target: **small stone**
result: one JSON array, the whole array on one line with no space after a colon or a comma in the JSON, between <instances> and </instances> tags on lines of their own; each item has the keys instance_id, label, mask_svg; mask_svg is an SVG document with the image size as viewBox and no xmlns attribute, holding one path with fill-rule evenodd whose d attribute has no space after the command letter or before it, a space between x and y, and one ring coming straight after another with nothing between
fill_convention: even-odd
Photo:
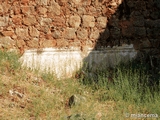
<instances>
[{"instance_id":1,"label":"small stone","mask_svg":"<svg viewBox=\"0 0 160 120\"><path fill-rule=\"evenodd\" d=\"M86 102L86 98L80 95L72 95L69 99L69 103L67 104L71 107L77 105L79 105L85 102Z\"/></svg>"},{"instance_id":2,"label":"small stone","mask_svg":"<svg viewBox=\"0 0 160 120\"><path fill-rule=\"evenodd\" d=\"M14 91L14 92L18 97L23 98L25 96L23 94L17 91Z\"/></svg>"},{"instance_id":3,"label":"small stone","mask_svg":"<svg viewBox=\"0 0 160 120\"><path fill-rule=\"evenodd\" d=\"M87 120L80 114L73 114L69 116L68 115L67 120Z\"/></svg>"},{"instance_id":4,"label":"small stone","mask_svg":"<svg viewBox=\"0 0 160 120\"><path fill-rule=\"evenodd\" d=\"M9 90L9 93L12 97L14 93L13 90Z\"/></svg>"}]
</instances>

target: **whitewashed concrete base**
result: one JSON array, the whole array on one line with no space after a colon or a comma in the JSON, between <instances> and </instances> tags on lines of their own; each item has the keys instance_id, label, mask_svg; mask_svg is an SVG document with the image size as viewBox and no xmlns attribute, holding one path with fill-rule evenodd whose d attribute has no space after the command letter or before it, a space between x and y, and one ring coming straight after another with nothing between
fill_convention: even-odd
<instances>
[{"instance_id":1,"label":"whitewashed concrete base","mask_svg":"<svg viewBox=\"0 0 160 120\"><path fill-rule=\"evenodd\" d=\"M122 45L124 46L110 48L110 47L102 49L95 50L89 49L88 50L85 54L82 51L74 49L61 49L49 48L45 48L40 50L34 49L36 50L26 50L22 57L20 59L21 63L22 61L22 66L33 69L37 69L41 71L51 72L52 73L58 78L66 78L70 77L78 70L82 67L83 67L83 64L88 64L90 68L98 68L110 66L113 66L117 64L121 61L123 61L124 62L132 59L136 57L137 52L133 47L133 45Z\"/></svg>"}]
</instances>

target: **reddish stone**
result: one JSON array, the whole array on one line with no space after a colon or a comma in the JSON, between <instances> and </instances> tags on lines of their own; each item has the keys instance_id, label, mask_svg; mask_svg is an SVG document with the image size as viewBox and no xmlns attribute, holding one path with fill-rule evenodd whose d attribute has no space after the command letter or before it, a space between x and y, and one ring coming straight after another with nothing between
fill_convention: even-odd
<instances>
[{"instance_id":1,"label":"reddish stone","mask_svg":"<svg viewBox=\"0 0 160 120\"><path fill-rule=\"evenodd\" d=\"M5 36L13 36L14 35L14 31L4 31L1 33Z\"/></svg>"},{"instance_id":2,"label":"reddish stone","mask_svg":"<svg viewBox=\"0 0 160 120\"><path fill-rule=\"evenodd\" d=\"M14 6L13 9L15 15L21 14L20 13L21 11L19 6Z\"/></svg>"},{"instance_id":3,"label":"reddish stone","mask_svg":"<svg viewBox=\"0 0 160 120\"><path fill-rule=\"evenodd\" d=\"M55 47L57 43L56 44L56 40L47 40L43 41L42 45L43 43L43 47L47 48L48 47Z\"/></svg>"},{"instance_id":4,"label":"reddish stone","mask_svg":"<svg viewBox=\"0 0 160 120\"><path fill-rule=\"evenodd\" d=\"M22 13L25 14L30 14L31 12L30 7L28 6L22 6L21 9Z\"/></svg>"},{"instance_id":5,"label":"reddish stone","mask_svg":"<svg viewBox=\"0 0 160 120\"><path fill-rule=\"evenodd\" d=\"M52 40L53 38L51 34L46 34L46 39L48 40Z\"/></svg>"},{"instance_id":6,"label":"reddish stone","mask_svg":"<svg viewBox=\"0 0 160 120\"><path fill-rule=\"evenodd\" d=\"M21 0L21 3L24 4L28 4L29 0Z\"/></svg>"},{"instance_id":7,"label":"reddish stone","mask_svg":"<svg viewBox=\"0 0 160 120\"><path fill-rule=\"evenodd\" d=\"M21 15L16 15L12 17L12 22L16 25L21 25L22 23L22 19Z\"/></svg>"}]
</instances>

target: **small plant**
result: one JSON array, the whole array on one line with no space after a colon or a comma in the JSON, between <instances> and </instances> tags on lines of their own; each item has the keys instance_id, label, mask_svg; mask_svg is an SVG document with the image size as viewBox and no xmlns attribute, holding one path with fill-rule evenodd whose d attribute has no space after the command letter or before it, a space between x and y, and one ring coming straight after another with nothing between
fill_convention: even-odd
<instances>
[{"instance_id":1,"label":"small plant","mask_svg":"<svg viewBox=\"0 0 160 120\"><path fill-rule=\"evenodd\" d=\"M15 72L13 71L17 69L20 68L20 64L18 60L19 59L19 55L13 52L1 51L0 52L0 64L2 71L8 70L6 71L11 72Z\"/></svg>"}]
</instances>

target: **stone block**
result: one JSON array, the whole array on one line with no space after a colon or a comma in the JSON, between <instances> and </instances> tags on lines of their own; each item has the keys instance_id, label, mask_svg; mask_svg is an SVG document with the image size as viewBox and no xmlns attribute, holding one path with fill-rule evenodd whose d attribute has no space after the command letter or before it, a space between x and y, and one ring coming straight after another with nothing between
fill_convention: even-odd
<instances>
[{"instance_id":1,"label":"stone block","mask_svg":"<svg viewBox=\"0 0 160 120\"><path fill-rule=\"evenodd\" d=\"M146 35L146 31L145 27L134 27L134 34L135 36L133 37L145 37Z\"/></svg>"},{"instance_id":2,"label":"stone block","mask_svg":"<svg viewBox=\"0 0 160 120\"><path fill-rule=\"evenodd\" d=\"M122 36L127 37L132 37L134 33L134 27L133 26L129 26L127 27L123 27L121 33L122 31Z\"/></svg>"},{"instance_id":3,"label":"stone block","mask_svg":"<svg viewBox=\"0 0 160 120\"><path fill-rule=\"evenodd\" d=\"M39 44L39 39L37 38L32 38L31 40L27 41L27 46L31 48L38 48Z\"/></svg>"},{"instance_id":4,"label":"stone block","mask_svg":"<svg viewBox=\"0 0 160 120\"><path fill-rule=\"evenodd\" d=\"M55 26L65 26L66 22L66 19L62 17L58 16L54 16L52 20L53 20L53 23L51 23Z\"/></svg>"},{"instance_id":5,"label":"stone block","mask_svg":"<svg viewBox=\"0 0 160 120\"><path fill-rule=\"evenodd\" d=\"M28 14L26 15L34 14L35 13L35 9L34 6L21 6L21 10L23 14Z\"/></svg>"},{"instance_id":6,"label":"stone block","mask_svg":"<svg viewBox=\"0 0 160 120\"><path fill-rule=\"evenodd\" d=\"M37 20L36 20L35 16L31 15L33 16L30 15L28 16L27 16L23 18L23 24L28 26L32 25L36 25L37 24Z\"/></svg>"},{"instance_id":7,"label":"stone block","mask_svg":"<svg viewBox=\"0 0 160 120\"><path fill-rule=\"evenodd\" d=\"M21 3L24 4L28 4L29 0L21 0Z\"/></svg>"},{"instance_id":8,"label":"stone block","mask_svg":"<svg viewBox=\"0 0 160 120\"><path fill-rule=\"evenodd\" d=\"M54 31L52 36L54 37L52 38L58 39L62 37L62 35L60 31L58 30L56 30Z\"/></svg>"},{"instance_id":9,"label":"stone block","mask_svg":"<svg viewBox=\"0 0 160 120\"><path fill-rule=\"evenodd\" d=\"M91 0L83 0L82 4L85 6L87 6L91 5Z\"/></svg>"},{"instance_id":10,"label":"stone block","mask_svg":"<svg viewBox=\"0 0 160 120\"><path fill-rule=\"evenodd\" d=\"M4 9L3 11L3 7L4 6L0 5L0 15L3 15L4 11L3 13Z\"/></svg>"},{"instance_id":11,"label":"stone block","mask_svg":"<svg viewBox=\"0 0 160 120\"><path fill-rule=\"evenodd\" d=\"M120 28L116 27L114 27L110 29L110 36L115 39L116 39L120 38L121 34Z\"/></svg>"},{"instance_id":12,"label":"stone block","mask_svg":"<svg viewBox=\"0 0 160 120\"><path fill-rule=\"evenodd\" d=\"M15 15L16 15L20 14L21 10L19 6L13 6L13 8L12 8Z\"/></svg>"},{"instance_id":13,"label":"stone block","mask_svg":"<svg viewBox=\"0 0 160 120\"><path fill-rule=\"evenodd\" d=\"M78 40L79 39L87 39L88 37L88 31L86 30L87 29L79 28L76 33L77 33Z\"/></svg>"},{"instance_id":14,"label":"stone block","mask_svg":"<svg viewBox=\"0 0 160 120\"><path fill-rule=\"evenodd\" d=\"M100 33L98 29L93 31L92 31L90 35L90 39L99 40L97 39L101 36L100 35L99 33Z\"/></svg>"},{"instance_id":15,"label":"stone block","mask_svg":"<svg viewBox=\"0 0 160 120\"><path fill-rule=\"evenodd\" d=\"M147 36L151 38L158 38L160 35L160 29L159 28L155 28L149 29L148 27L147 32Z\"/></svg>"},{"instance_id":16,"label":"stone block","mask_svg":"<svg viewBox=\"0 0 160 120\"><path fill-rule=\"evenodd\" d=\"M46 41L42 41L44 42L42 43L44 48L53 47L55 47L57 43L56 44L56 40L44 40Z\"/></svg>"},{"instance_id":17,"label":"stone block","mask_svg":"<svg viewBox=\"0 0 160 120\"><path fill-rule=\"evenodd\" d=\"M39 37L40 33L34 26L30 26L29 28L29 32L30 36L35 37Z\"/></svg>"},{"instance_id":18,"label":"stone block","mask_svg":"<svg viewBox=\"0 0 160 120\"><path fill-rule=\"evenodd\" d=\"M143 27L144 25L144 23L145 21L143 16L134 16L133 21L132 22L134 26L139 27Z\"/></svg>"},{"instance_id":19,"label":"stone block","mask_svg":"<svg viewBox=\"0 0 160 120\"><path fill-rule=\"evenodd\" d=\"M155 11L157 10L154 11L150 13L150 17L155 20L159 19L160 17L160 11L159 10Z\"/></svg>"},{"instance_id":20,"label":"stone block","mask_svg":"<svg viewBox=\"0 0 160 120\"><path fill-rule=\"evenodd\" d=\"M160 1L158 0L154 0L156 8L157 7L160 11Z\"/></svg>"},{"instance_id":21,"label":"stone block","mask_svg":"<svg viewBox=\"0 0 160 120\"><path fill-rule=\"evenodd\" d=\"M0 37L0 48L2 48L9 49L14 47L15 45L15 41L9 37L7 36L5 37Z\"/></svg>"},{"instance_id":22,"label":"stone block","mask_svg":"<svg viewBox=\"0 0 160 120\"><path fill-rule=\"evenodd\" d=\"M37 8L38 12L38 13L43 15L46 14L47 10L47 8L41 6Z\"/></svg>"},{"instance_id":23,"label":"stone block","mask_svg":"<svg viewBox=\"0 0 160 120\"><path fill-rule=\"evenodd\" d=\"M22 40L16 40L16 45L18 48L22 48L23 47L26 45L25 41L21 39Z\"/></svg>"},{"instance_id":24,"label":"stone block","mask_svg":"<svg viewBox=\"0 0 160 120\"><path fill-rule=\"evenodd\" d=\"M17 27L15 31L16 35L21 38L25 38L29 36L28 33L28 28L23 28Z\"/></svg>"},{"instance_id":25,"label":"stone block","mask_svg":"<svg viewBox=\"0 0 160 120\"><path fill-rule=\"evenodd\" d=\"M0 27L3 27L8 25L9 17L7 16L3 16L5 17L0 17Z\"/></svg>"},{"instance_id":26,"label":"stone block","mask_svg":"<svg viewBox=\"0 0 160 120\"><path fill-rule=\"evenodd\" d=\"M75 29L73 28L66 28L64 32L64 38L69 39L75 39L76 38Z\"/></svg>"},{"instance_id":27,"label":"stone block","mask_svg":"<svg viewBox=\"0 0 160 120\"><path fill-rule=\"evenodd\" d=\"M82 0L72 0L73 3L77 5L81 4Z\"/></svg>"},{"instance_id":28,"label":"stone block","mask_svg":"<svg viewBox=\"0 0 160 120\"><path fill-rule=\"evenodd\" d=\"M69 25L74 28L78 28L81 23L81 18L77 15L73 15L75 16L71 16L69 20Z\"/></svg>"},{"instance_id":29,"label":"stone block","mask_svg":"<svg viewBox=\"0 0 160 120\"><path fill-rule=\"evenodd\" d=\"M69 46L69 43L67 39L57 39L57 46L58 48L67 47Z\"/></svg>"},{"instance_id":30,"label":"stone block","mask_svg":"<svg viewBox=\"0 0 160 120\"><path fill-rule=\"evenodd\" d=\"M81 15L86 14L86 11L84 7L79 6L77 9L78 9L77 12L77 13Z\"/></svg>"},{"instance_id":31,"label":"stone block","mask_svg":"<svg viewBox=\"0 0 160 120\"><path fill-rule=\"evenodd\" d=\"M52 1L51 6L48 7L48 11L52 16L56 15L60 15L61 11L61 6L60 8L59 4L54 1Z\"/></svg>"},{"instance_id":32,"label":"stone block","mask_svg":"<svg viewBox=\"0 0 160 120\"><path fill-rule=\"evenodd\" d=\"M98 17L97 20L97 26L101 28L106 28L107 22L107 17Z\"/></svg>"},{"instance_id":33,"label":"stone block","mask_svg":"<svg viewBox=\"0 0 160 120\"><path fill-rule=\"evenodd\" d=\"M49 1L50 0L35 0L36 4L39 5L43 5L47 6Z\"/></svg>"},{"instance_id":34,"label":"stone block","mask_svg":"<svg viewBox=\"0 0 160 120\"><path fill-rule=\"evenodd\" d=\"M43 26L50 26L51 22L52 24L52 19L50 18L41 18L40 21L40 25Z\"/></svg>"},{"instance_id":35,"label":"stone block","mask_svg":"<svg viewBox=\"0 0 160 120\"><path fill-rule=\"evenodd\" d=\"M83 23L83 27L94 27L95 25L95 20L94 16L87 15L83 15L82 19Z\"/></svg>"},{"instance_id":36,"label":"stone block","mask_svg":"<svg viewBox=\"0 0 160 120\"><path fill-rule=\"evenodd\" d=\"M22 16L20 15L16 15L12 17L12 22L16 25L21 25L22 23Z\"/></svg>"},{"instance_id":37,"label":"stone block","mask_svg":"<svg viewBox=\"0 0 160 120\"><path fill-rule=\"evenodd\" d=\"M45 37L47 40L53 40L53 38L52 34L46 34Z\"/></svg>"},{"instance_id":38,"label":"stone block","mask_svg":"<svg viewBox=\"0 0 160 120\"><path fill-rule=\"evenodd\" d=\"M148 48L152 47L152 45L150 41L146 38L147 39L142 40L141 45L140 43L140 47L141 49Z\"/></svg>"},{"instance_id":39,"label":"stone block","mask_svg":"<svg viewBox=\"0 0 160 120\"><path fill-rule=\"evenodd\" d=\"M2 31L2 34L5 36L13 36L14 35L14 31Z\"/></svg>"}]
</instances>

